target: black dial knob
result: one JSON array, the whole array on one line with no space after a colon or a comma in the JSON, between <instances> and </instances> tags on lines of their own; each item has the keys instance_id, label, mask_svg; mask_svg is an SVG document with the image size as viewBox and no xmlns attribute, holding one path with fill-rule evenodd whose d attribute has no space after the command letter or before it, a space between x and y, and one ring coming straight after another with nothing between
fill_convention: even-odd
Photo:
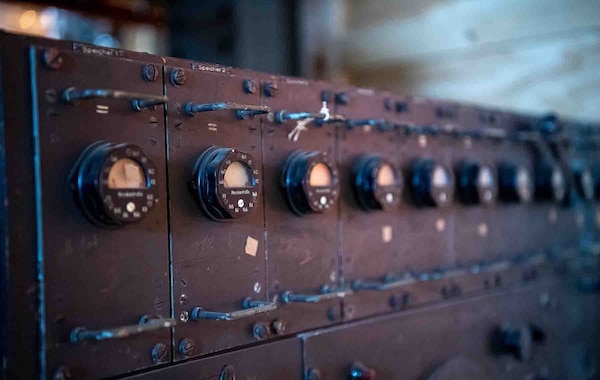
<instances>
[{"instance_id":1,"label":"black dial knob","mask_svg":"<svg viewBox=\"0 0 600 380\"><path fill-rule=\"evenodd\" d=\"M546 335L544 329L537 325L532 323L520 323L516 325L504 324L494 329L492 333L491 342L493 353L497 354L510 353L520 360L525 361L529 360L532 356L534 343L543 343L546 339Z\"/></svg>"},{"instance_id":2,"label":"black dial knob","mask_svg":"<svg viewBox=\"0 0 600 380\"><path fill-rule=\"evenodd\" d=\"M458 171L459 175L458 184L458 195L460 200L465 204L476 204L491 205L495 203L497 196L497 183L494 171L490 166L477 163L478 162L465 162L459 165Z\"/></svg>"},{"instance_id":3,"label":"black dial knob","mask_svg":"<svg viewBox=\"0 0 600 380\"><path fill-rule=\"evenodd\" d=\"M338 171L329 157L326 153L314 151L298 151L291 154L284 165L281 177L281 185L290 208L295 214L300 215L315 213L322 213L334 207L339 195L339 190Z\"/></svg>"},{"instance_id":4,"label":"black dial knob","mask_svg":"<svg viewBox=\"0 0 600 380\"><path fill-rule=\"evenodd\" d=\"M575 187L580 197L588 202L594 198L595 188L595 182L590 169L586 165L581 165L574 169Z\"/></svg>"},{"instance_id":5,"label":"black dial knob","mask_svg":"<svg viewBox=\"0 0 600 380\"><path fill-rule=\"evenodd\" d=\"M535 185L535 192L536 198L545 201L563 202L567 195L567 181L563 170L558 164L542 163L536 168Z\"/></svg>"},{"instance_id":6,"label":"black dial knob","mask_svg":"<svg viewBox=\"0 0 600 380\"><path fill-rule=\"evenodd\" d=\"M201 209L206 216L216 221L225 221L239 218L251 213L258 205L260 190L260 173L254 159L250 154L231 148L213 146L202 153L196 161L191 186Z\"/></svg>"},{"instance_id":7,"label":"black dial knob","mask_svg":"<svg viewBox=\"0 0 600 380\"><path fill-rule=\"evenodd\" d=\"M499 182L499 198L506 202L514 202L527 203L531 201L533 194L533 181L529 170L525 167L507 163L503 163L498 166Z\"/></svg>"},{"instance_id":8,"label":"black dial knob","mask_svg":"<svg viewBox=\"0 0 600 380\"><path fill-rule=\"evenodd\" d=\"M454 174L445 166L437 163L431 159L420 159L413 163L411 174L411 181L410 185L412 201L419 207L444 207L448 205L452 202L454 195Z\"/></svg>"},{"instance_id":9,"label":"black dial knob","mask_svg":"<svg viewBox=\"0 0 600 380\"><path fill-rule=\"evenodd\" d=\"M91 145L82 152L72 172L71 179L71 187L77 204L88 220L97 225L108 227L113 227L142 220L152 209L158 201L158 194L155 165L151 161L138 146L129 144L100 141Z\"/></svg>"},{"instance_id":10,"label":"black dial knob","mask_svg":"<svg viewBox=\"0 0 600 380\"><path fill-rule=\"evenodd\" d=\"M373 369L368 367L361 362L357 361L352 363L350 370L349 380L376 380L376 371Z\"/></svg>"},{"instance_id":11,"label":"black dial knob","mask_svg":"<svg viewBox=\"0 0 600 380\"><path fill-rule=\"evenodd\" d=\"M403 181L399 170L388 160L378 155L366 155L357 159L354 165L353 176L353 185L358 202L363 209L368 210L386 210L398 205L401 196L403 185Z\"/></svg>"}]
</instances>

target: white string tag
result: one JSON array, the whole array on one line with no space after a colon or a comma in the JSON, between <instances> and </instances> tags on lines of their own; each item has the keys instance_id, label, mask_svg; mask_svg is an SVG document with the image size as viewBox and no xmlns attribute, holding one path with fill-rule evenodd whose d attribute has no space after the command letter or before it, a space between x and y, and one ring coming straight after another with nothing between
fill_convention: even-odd
<instances>
[{"instance_id":1,"label":"white string tag","mask_svg":"<svg viewBox=\"0 0 600 380\"><path fill-rule=\"evenodd\" d=\"M294 128L288 135L288 139L297 142L299 138L301 132L308 131L307 125L315 120L315 118L305 118L307 119L298 120ZM327 101L323 101L322 106L319 112L323 116L321 121L328 121L330 118L330 111L327 104Z\"/></svg>"},{"instance_id":2,"label":"white string tag","mask_svg":"<svg viewBox=\"0 0 600 380\"><path fill-rule=\"evenodd\" d=\"M308 128L305 126L314 120L314 118L307 118L305 119L299 120L296 122L296 126L294 128L288 135L288 139L297 142L299 138L300 133L304 131L308 131Z\"/></svg>"}]
</instances>

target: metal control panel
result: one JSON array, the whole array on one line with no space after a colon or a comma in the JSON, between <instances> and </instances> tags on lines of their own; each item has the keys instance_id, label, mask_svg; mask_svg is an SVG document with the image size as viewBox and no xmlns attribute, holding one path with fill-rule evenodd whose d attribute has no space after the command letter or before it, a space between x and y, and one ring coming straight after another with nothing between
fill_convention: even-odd
<instances>
[{"instance_id":1,"label":"metal control panel","mask_svg":"<svg viewBox=\"0 0 600 380\"><path fill-rule=\"evenodd\" d=\"M553 116L527 115L446 101L404 96L389 92L273 75L199 62L0 33L0 142L0 194L5 198L0 210L1 270L2 375L7 378L71 379L106 378L175 378L193 376L210 379L421 379L596 378L600 364L597 327L599 283L600 187L599 127Z\"/></svg>"}]
</instances>

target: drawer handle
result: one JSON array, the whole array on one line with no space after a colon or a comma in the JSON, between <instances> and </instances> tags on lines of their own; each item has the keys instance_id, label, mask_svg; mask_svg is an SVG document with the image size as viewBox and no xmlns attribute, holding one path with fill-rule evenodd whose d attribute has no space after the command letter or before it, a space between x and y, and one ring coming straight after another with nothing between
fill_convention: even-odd
<instances>
[{"instance_id":1,"label":"drawer handle","mask_svg":"<svg viewBox=\"0 0 600 380\"><path fill-rule=\"evenodd\" d=\"M159 316L150 317L146 315L140 319L139 324L118 327L116 328L96 330L89 330L85 327L78 327L73 330L70 335L70 339L71 343L76 343L87 340L102 341L100 340L118 339L166 328L172 327L176 325L176 320L171 318L163 318Z\"/></svg>"},{"instance_id":2,"label":"drawer handle","mask_svg":"<svg viewBox=\"0 0 600 380\"><path fill-rule=\"evenodd\" d=\"M237 320L250 317L272 311L277 309L277 305L275 303L266 301L257 301L247 297L243 302L243 309L229 312L221 312L207 311L200 307L195 307L191 313L191 319L195 321L206 320L217 320L228 321Z\"/></svg>"},{"instance_id":3,"label":"drawer handle","mask_svg":"<svg viewBox=\"0 0 600 380\"><path fill-rule=\"evenodd\" d=\"M321 293L317 294L296 294L290 291L283 292L281 298L283 303L290 303L294 302L305 303L318 303L323 301L346 297L354 293L354 292L351 288L345 289L332 289L327 286L323 286L321 289Z\"/></svg>"},{"instance_id":4,"label":"drawer handle","mask_svg":"<svg viewBox=\"0 0 600 380\"><path fill-rule=\"evenodd\" d=\"M408 285L417 281L412 275L408 274L404 274L400 276L388 276L382 281L369 281L357 280L352 283L352 288L356 291L385 291Z\"/></svg>"},{"instance_id":5,"label":"drawer handle","mask_svg":"<svg viewBox=\"0 0 600 380\"><path fill-rule=\"evenodd\" d=\"M65 89L62 95L63 100L67 103L75 105L77 104L78 100L103 98L106 99L125 99L130 100L133 108L138 111L141 111L147 108L167 103L169 99L165 96L162 96L117 90L105 89L80 89L73 87Z\"/></svg>"},{"instance_id":6,"label":"drawer handle","mask_svg":"<svg viewBox=\"0 0 600 380\"><path fill-rule=\"evenodd\" d=\"M272 111L269 106L241 104L232 102L222 102L201 104L197 103L189 102L185 106L185 113L190 116L194 116L194 114L202 112L207 112L223 110L235 110L238 118L241 119L246 119L249 117L260 114L266 114Z\"/></svg>"}]
</instances>

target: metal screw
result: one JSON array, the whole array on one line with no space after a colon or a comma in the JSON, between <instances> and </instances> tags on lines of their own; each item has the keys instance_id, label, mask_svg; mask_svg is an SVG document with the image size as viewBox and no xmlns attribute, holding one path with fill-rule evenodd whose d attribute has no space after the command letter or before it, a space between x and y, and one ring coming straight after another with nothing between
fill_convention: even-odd
<instances>
[{"instance_id":1,"label":"metal screw","mask_svg":"<svg viewBox=\"0 0 600 380\"><path fill-rule=\"evenodd\" d=\"M178 348L181 355L185 357L188 357L192 355L194 351L196 346L195 342L191 339L187 338L185 338L181 340Z\"/></svg>"},{"instance_id":2,"label":"metal screw","mask_svg":"<svg viewBox=\"0 0 600 380\"><path fill-rule=\"evenodd\" d=\"M272 82L267 82L264 86L264 94L268 97L272 97L276 96L277 90L278 92L278 87L276 83Z\"/></svg>"},{"instance_id":3,"label":"metal screw","mask_svg":"<svg viewBox=\"0 0 600 380\"><path fill-rule=\"evenodd\" d=\"M72 378L70 369L66 366L60 366L54 373L53 379L56 380L68 380Z\"/></svg>"},{"instance_id":4,"label":"metal screw","mask_svg":"<svg viewBox=\"0 0 600 380\"><path fill-rule=\"evenodd\" d=\"M219 380L236 380L236 376L234 367L231 365L227 365L222 368L220 375Z\"/></svg>"},{"instance_id":5,"label":"metal screw","mask_svg":"<svg viewBox=\"0 0 600 380\"><path fill-rule=\"evenodd\" d=\"M244 92L248 94L256 94L258 91L258 86L257 82L251 79L246 79L245 81L244 79L243 86Z\"/></svg>"},{"instance_id":6,"label":"metal screw","mask_svg":"<svg viewBox=\"0 0 600 380\"><path fill-rule=\"evenodd\" d=\"M347 93L343 92L339 93L338 92L335 96L335 100L336 104L341 105L347 105L349 100L348 97Z\"/></svg>"},{"instance_id":7,"label":"metal screw","mask_svg":"<svg viewBox=\"0 0 600 380\"><path fill-rule=\"evenodd\" d=\"M159 73L158 69L155 64L149 63L144 66L142 70L143 79L149 82L154 82L158 79L159 75Z\"/></svg>"},{"instance_id":8,"label":"metal screw","mask_svg":"<svg viewBox=\"0 0 600 380\"><path fill-rule=\"evenodd\" d=\"M263 340L268 338L269 334L268 330L264 323L255 323L252 328L253 336L258 340Z\"/></svg>"},{"instance_id":9,"label":"metal screw","mask_svg":"<svg viewBox=\"0 0 600 380\"><path fill-rule=\"evenodd\" d=\"M320 370L312 368L314 369L309 369L306 374L306 380L319 380L321 379L321 375Z\"/></svg>"},{"instance_id":10,"label":"metal screw","mask_svg":"<svg viewBox=\"0 0 600 380\"><path fill-rule=\"evenodd\" d=\"M44 50L43 55L43 61L45 65L49 68L54 70L58 69L62 66L63 62L63 58L59 50L55 48L49 48Z\"/></svg>"},{"instance_id":11,"label":"metal screw","mask_svg":"<svg viewBox=\"0 0 600 380\"><path fill-rule=\"evenodd\" d=\"M168 351L166 345L162 343L157 343L153 348L151 352L151 354L152 360L154 364L158 364L166 361Z\"/></svg>"},{"instance_id":12,"label":"metal screw","mask_svg":"<svg viewBox=\"0 0 600 380\"><path fill-rule=\"evenodd\" d=\"M174 85L179 86L184 85L186 82L187 76L186 72L183 69L177 68L171 71L171 81Z\"/></svg>"},{"instance_id":13,"label":"metal screw","mask_svg":"<svg viewBox=\"0 0 600 380\"><path fill-rule=\"evenodd\" d=\"M183 322L187 322L189 319L189 313L188 311L184 311L180 313L180 320Z\"/></svg>"},{"instance_id":14,"label":"metal screw","mask_svg":"<svg viewBox=\"0 0 600 380\"><path fill-rule=\"evenodd\" d=\"M286 329L286 327L285 323L281 320L274 320L272 323L272 328L275 333L275 334L280 335L284 333Z\"/></svg>"}]
</instances>

